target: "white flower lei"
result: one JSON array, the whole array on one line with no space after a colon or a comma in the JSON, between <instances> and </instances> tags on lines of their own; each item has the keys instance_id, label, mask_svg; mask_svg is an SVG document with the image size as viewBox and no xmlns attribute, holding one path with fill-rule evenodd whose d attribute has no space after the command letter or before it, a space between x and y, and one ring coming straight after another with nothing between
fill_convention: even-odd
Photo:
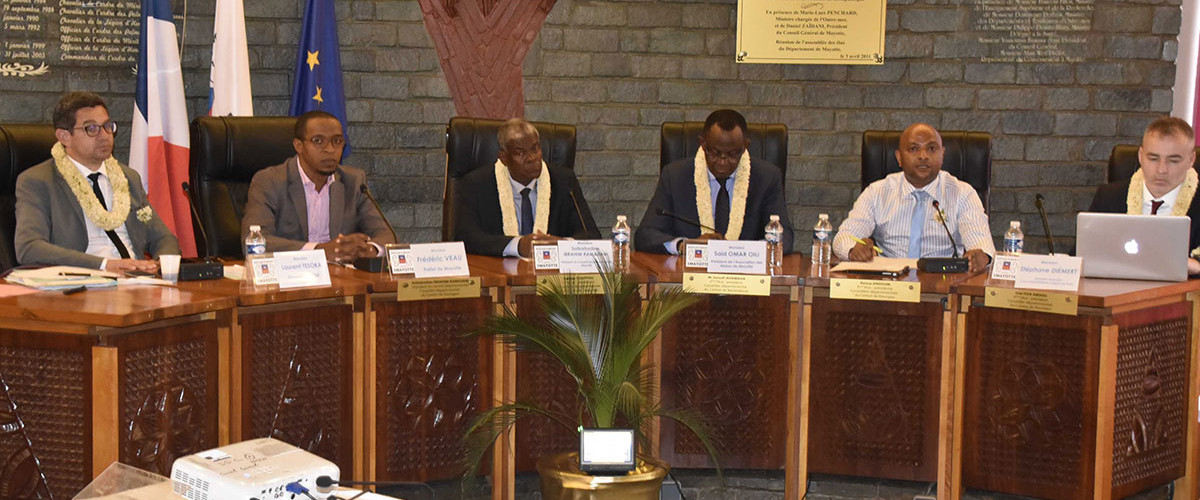
<instances>
[{"instance_id":1,"label":"white flower lei","mask_svg":"<svg viewBox=\"0 0 1200 500\"><path fill-rule=\"evenodd\" d=\"M1186 215L1199 185L1198 176L1195 170L1189 168L1184 181L1181 185L1179 193L1173 206L1171 216L1181 216ZM1143 215L1143 208L1144 174L1140 168L1132 175L1127 195L1127 214L1136 215Z\"/></svg>"},{"instance_id":2,"label":"white flower lei","mask_svg":"<svg viewBox=\"0 0 1200 500\"><path fill-rule=\"evenodd\" d=\"M82 175L67 155L64 146L56 142L51 151L58 173L64 177L88 219L101 229L107 231L114 230L124 224L129 214L131 201L128 182L119 163L111 156L103 162L111 186L113 199L111 209L106 210L101 206L92 189L90 181Z\"/></svg>"},{"instance_id":3,"label":"white flower lei","mask_svg":"<svg viewBox=\"0 0 1200 500\"><path fill-rule=\"evenodd\" d=\"M520 236L520 227L517 219L516 210L512 202L514 196L507 167L498 159L494 166L499 204L501 210L504 235L513 237ZM546 233L548 228L549 206L551 194L551 182L547 166L543 160L538 180L533 233L541 232Z\"/></svg>"},{"instance_id":4,"label":"white flower lei","mask_svg":"<svg viewBox=\"0 0 1200 500\"><path fill-rule=\"evenodd\" d=\"M744 151L733 174L735 181L733 191L731 195L729 221L724 238L728 240L736 240L740 238L744 221L751 167L748 151ZM708 177L709 172L705 155L702 147L697 150L694 162L694 183L696 187L696 202L697 212L700 224L715 229L711 190Z\"/></svg>"}]
</instances>

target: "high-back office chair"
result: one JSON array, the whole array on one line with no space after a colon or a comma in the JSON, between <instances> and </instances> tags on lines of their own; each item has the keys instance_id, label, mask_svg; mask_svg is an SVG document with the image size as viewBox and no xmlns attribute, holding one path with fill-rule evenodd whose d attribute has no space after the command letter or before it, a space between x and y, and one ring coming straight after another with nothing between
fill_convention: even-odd
<instances>
[{"instance_id":1,"label":"high-back office chair","mask_svg":"<svg viewBox=\"0 0 1200 500\"><path fill-rule=\"evenodd\" d=\"M447 242L453 239L455 221L454 198L457 180L477 168L492 168L498 157L497 131L504 121L499 120L465 117L453 117L446 128L446 150L447 162L443 200L442 240ZM539 134L543 160L545 164L574 169L576 146L576 128L572 125L538 122L532 122Z\"/></svg>"},{"instance_id":2,"label":"high-back office chair","mask_svg":"<svg viewBox=\"0 0 1200 500\"><path fill-rule=\"evenodd\" d=\"M939 131L942 138L945 151L942 169L975 188L986 211L990 211L989 201L991 161L990 153L991 137L989 133L969 131ZM901 131L882 131L870 130L863 133L861 156L861 185L864 189L871 183L901 170L895 155L898 148Z\"/></svg>"},{"instance_id":3,"label":"high-back office chair","mask_svg":"<svg viewBox=\"0 0 1200 500\"><path fill-rule=\"evenodd\" d=\"M15 230L15 186L18 175L26 169L51 158L50 150L57 140L54 134L54 126L47 124L0 124L0 270L7 270L17 265L14 246Z\"/></svg>"},{"instance_id":4,"label":"high-back office chair","mask_svg":"<svg viewBox=\"0 0 1200 500\"><path fill-rule=\"evenodd\" d=\"M786 179L788 148L788 132L785 124L747 123L746 137L751 141L748 150L751 157L758 157L779 167ZM699 146L698 139L702 132L704 122L663 122L660 131L660 169L677 160L694 157Z\"/></svg>"},{"instance_id":5,"label":"high-back office chair","mask_svg":"<svg viewBox=\"0 0 1200 500\"><path fill-rule=\"evenodd\" d=\"M197 117L191 124L190 182L192 186L191 195L199 213L200 221L209 239L205 243L205 255L239 257L243 255L241 225L250 182L255 173L264 168L282 163L296 152L292 144L296 117L209 117ZM204 239L197 230L197 241Z\"/></svg>"},{"instance_id":6,"label":"high-back office chair","mask_svg":"<svg viewBox=\"0 0 1200 500\"><path fill-rule=\"evenodd\" d=\"M1140 164L1138 157L1139 144L1119 144L1114 146L1110 155L1108 163L1107 176L1107 182L1112 182L1123 181L1131 178L1134 172L1139 168ZM1200 146L1195 149L1197 156L1197 161L1193 164L1193 168L1200 172Z\"/></svg>"}]
</instances>

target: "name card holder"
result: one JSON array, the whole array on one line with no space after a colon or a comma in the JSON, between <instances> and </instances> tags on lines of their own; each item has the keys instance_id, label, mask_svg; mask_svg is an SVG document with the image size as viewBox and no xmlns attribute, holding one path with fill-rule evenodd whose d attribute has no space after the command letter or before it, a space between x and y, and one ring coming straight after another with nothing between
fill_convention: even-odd
<instances>
[{"instance_id":1,"label":"name card holder","mask_svg":"<svg viewBox=\"0 0 1200 500\"><path fill-rule=\"evenodd\" d=\"M412 259L414 267L415 278L464 277L470 274L464 247L462 242L414 244L410 246Z\"/></svg>"},{"instance_id":2,"label":"name card holder","mask_svg":"<svg viewBox=\"0 0 1200 500\"><path fill-rule=\"evenodd\" d=\"M437 300L467 298L477 298L481 296L481 280L476 277L450 277L446 278L430 278L406 280L397 284L397 301Z\"/></svg>"},{"instance_id":3,"label":"name card holder","mask_svg":"<svg viewBox=\"0 0 1200 500\"><path fill-rule=\"evenodd\" d=\"M275 263L277 267L278 283L281 289L315 286L331 286L329 271L324 250L311 250L307 251L274 252Z\"/></svg>"},{"instance_id":4,"label":"name card holder","mask_svg":"<svg viewBox=\"0 0 1200 500\"><path fill-rule=\"evenodd\" d=\"M559 249L556 241L538 240L535 239L532 243L532 257L534 261L535 271L559 270Z\"/></svg>"},{"instance_id":5,"label":"name card holder","mask_svg":"<svg viewBox=\"0 0 1200 500\"><path fill-rule=\"evenodd\" d=\"M536 277L537 289L537 294L542 295L547 287L556 286L559 290L576 295L599 295L604 293L603 276L595 273L575 273L569 274L544 275Z\"/></svg>"},{"instance_id":6,"label":"name card holder","mask_svg":"<svg viewBox=\"0 0 1200 500\"><path fill-rule=\"evenodd\" d=\"M712 273L699 273L685 272L683 278L683 287L686 292L719 295L769 296L771 292L771 277L764 275L730 274Z\"/></svg>"},{"instance_id":7,"label":"name card holder","mask_svg":"<svg viewBox=\"0 0 1200 500\"><path fill-rule=\"evenodd\" d=\"M411 275L415 272L412 259L411 245L402 243L398 244L386 244L385 249L389 270L393 276L400 275Z\"/></svg>"},{"instance_id":8,"label":"name card holder","mask_svg":"<svg viewBox=\"0 0 1200 500\"><path fill-rule=\"evenodd\" d=\"M1028 290L997 287L987 287L985 290L984 305L990 307L1039 312L1074 316L1078 314L1078 295L1073 293L1050 292L1039 290Z\"/></svg>"},{"instance_id":9,"label":"name card holder","mask_svg":"<svg viewBox=\"0 0 1200 500\"><path fill-rule=\"evenodd\" d=\"M921 286L920 282L912 281L901 281L839 278L831 278L830 283L830 297L836 299L844 299L915 303L920 302Z\"/></svg>"},{"instance_id":10,"label":"name card holder","mask_svg":"<svg viewBox=\"0 0 1200 500\"><path fill-rule=\"evenodd\" d=\"M261 286L274 285L278 284L278 272L276 267L273 253L265 253L267 254L252 255L248 257L245 262L245 266L248 271L252 286Z\"/></svg>"},{"instance_id":11,"label":"name card holder","mask_svg":"<svg viewBox=\"0 0 1200 500\"><path fill-rule=\"evenodd\" d=\"M683 244L681 251L685 258L685 268L698 268L707 270L708 266L708 249L707 240L695 239L686 239Z\"/></svg>"},{"instance_id":12,"label":"name card holder","mask_svg":"<svg viewBox=\"0 0 1200 500\"><path fill-rule=\"evenodd\" d=\"M709 240L707 245L708 255L708 271L712 273L737 274L766 274L766 241L745 241Z\"/></svg>"}]
</instances>

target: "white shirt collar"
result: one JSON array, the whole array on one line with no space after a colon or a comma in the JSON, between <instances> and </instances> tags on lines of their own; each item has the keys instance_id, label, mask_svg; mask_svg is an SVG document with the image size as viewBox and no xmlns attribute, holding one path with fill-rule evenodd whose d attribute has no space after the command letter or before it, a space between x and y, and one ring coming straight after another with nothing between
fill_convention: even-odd
<instances>
[{"instance_id":1,"label":"white shirt collar","mask_svg":"<svg viewBox=\"0 0 1200 500\"><path fill-rule=\"evenodd\" d=\"M302 167L301 162L299 156L297 156L296 159L298 170L300 174L303 185L315 187L315 182L311 180ZM326 182L326 186L334 182L336 178L336 173L329 175Z\"/></svg>"},{"instance_id":2,"label":"white shirt collar","mask_svg":"<svg viewBox=\"0 0 1200 500\"><path fill-rule=\"evenodd\" d=\"M1152 201L1156 200L1160 200L1164 202L1159 211L1160 214L1169 214L1173 208L1182 186L1182 183L1170 191L1160 198L1155 199L1143 182L1143 213L1147 214L1151 213Z\"/></svg>"},{"instance_id":3,"label":"white shirt collar","mask_svg":"<svg viewBox=\"0 0 1200 500\"><path fill-rule=\"evenodd\" d=\"M67 156L85 178L86 178L93 173L98 172L105 178L109 177L107 176L106 166L103 162L99 169L94 171L84 165L68 155ZM89 182L90 185L90 179Z\"/></svg>"},{"instance_id":4,"label":"white shirt collar","mask_svg":"<svg viewBox=\"0 0 1200 500\"><path fill-rule=\"evenodd\" d=\"M526 184L522 184L517 181L511 177L511 173L505 168L506 172L509 176L510 184L512 187L513 192L516 196L520 196L520 192L525 188L529 188L531 192L537 190L538 177L535 177L530 183Z\"/></svg>"}]
</instances>

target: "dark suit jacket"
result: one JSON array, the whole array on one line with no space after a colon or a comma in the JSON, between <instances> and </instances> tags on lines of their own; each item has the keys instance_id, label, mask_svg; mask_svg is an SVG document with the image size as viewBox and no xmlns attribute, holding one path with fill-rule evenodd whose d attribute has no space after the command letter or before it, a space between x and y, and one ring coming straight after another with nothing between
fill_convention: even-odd
<instances>
[{"instance_id":1,"label":"dark suit jacket","mask_svg":"<svg viewBox=\"0 0 1200 500\"><path fill-rule=\"evenodd\" d=\"M261 225L268 252L300 250L308 241L308 220L306 198L296 157L292 156L285 163L261 170L252 178L242 223L242 238L247 236L251 225ZM331 239L341 234L364 233L378 244L395 243L386 222L360 188L366 183L364 171L340 164L331 180L324 189L329 189L330 200L329 213L330 218L329 229Z\"/></svg>"},{"instance_id":2,"label":"dark suit jacket","mask_svg":"<svg viewBox=\"0 0 1200 500\"><path fill-rule=\"evenodd\" d=\"M1127 213L1127 194L1131 180L1125 180L1099 186L1088 210L1090 212L1117 213ZM1194 249L1200 246L1200 224L1196 223L1200 220L1200 203L1193 202L1185 213L1192 219L1189 242L1189 249Z\"/></svg>"},{"instance_id":3,"label":"dark suit jacket","mask_svg":"<svg viewBox=\"0 0 1200 500\"><path fill-rule=\"evenodd\" d=\"M498 191L495 178L495 170L490 165L476 169L460 178L455 193L456 218L453 239L463 241L467 253L500 256L513 237L503 234L503 224ZM547 232L554 236L581 239L600 239L600 234L574 173L569 169L548 165L551 184L550 211ZM574 201L578 200L578 212ZM575 200L570 196L573 191Z\"/></svg>"},{"instance_id":4,"label":"dark suit jacket","mask_svg":"<svg viewBox=\"0 0 1200 500\"><path fill-rule=\"evenodd\" d=\"M104 258L87 254L88 238L84 213L67 182L57 170L52 158L21 173L16 183L16 231L14 241L17 259L22 264L66 265L96 269L103 262ZM144 223L137 219L137 211L150 205L137 172L122 165L130 190L130 209L125 224L131 246L132 258L141 258L145 255L176 254L180 252L177 240L156 212L148 223Z\"/></svg>"},{"instance_id":5,"label":"dark suit jacket","mask_svg":"<svg viewBox=\"0 0 1200 500\"><path fill-rule=\"evenodd\" d=\"M658 209L666 210L691 221L699 220L696 205L696 187L694 181L694 159L689 157L669 164L662 170L656 190L635 234L634 242L637 251L657 253L668 253L663 244L678 237L693 238L702 234L698 227L657 213ZM777 167L763 160L751 158L751 174L747 197L745 221L738 240L760 240L764 238L764 229L772 214L779 215L784 229L783 250L791 254L794 236L784 196L782 174Z\"/></svg>"}]
</instances>

